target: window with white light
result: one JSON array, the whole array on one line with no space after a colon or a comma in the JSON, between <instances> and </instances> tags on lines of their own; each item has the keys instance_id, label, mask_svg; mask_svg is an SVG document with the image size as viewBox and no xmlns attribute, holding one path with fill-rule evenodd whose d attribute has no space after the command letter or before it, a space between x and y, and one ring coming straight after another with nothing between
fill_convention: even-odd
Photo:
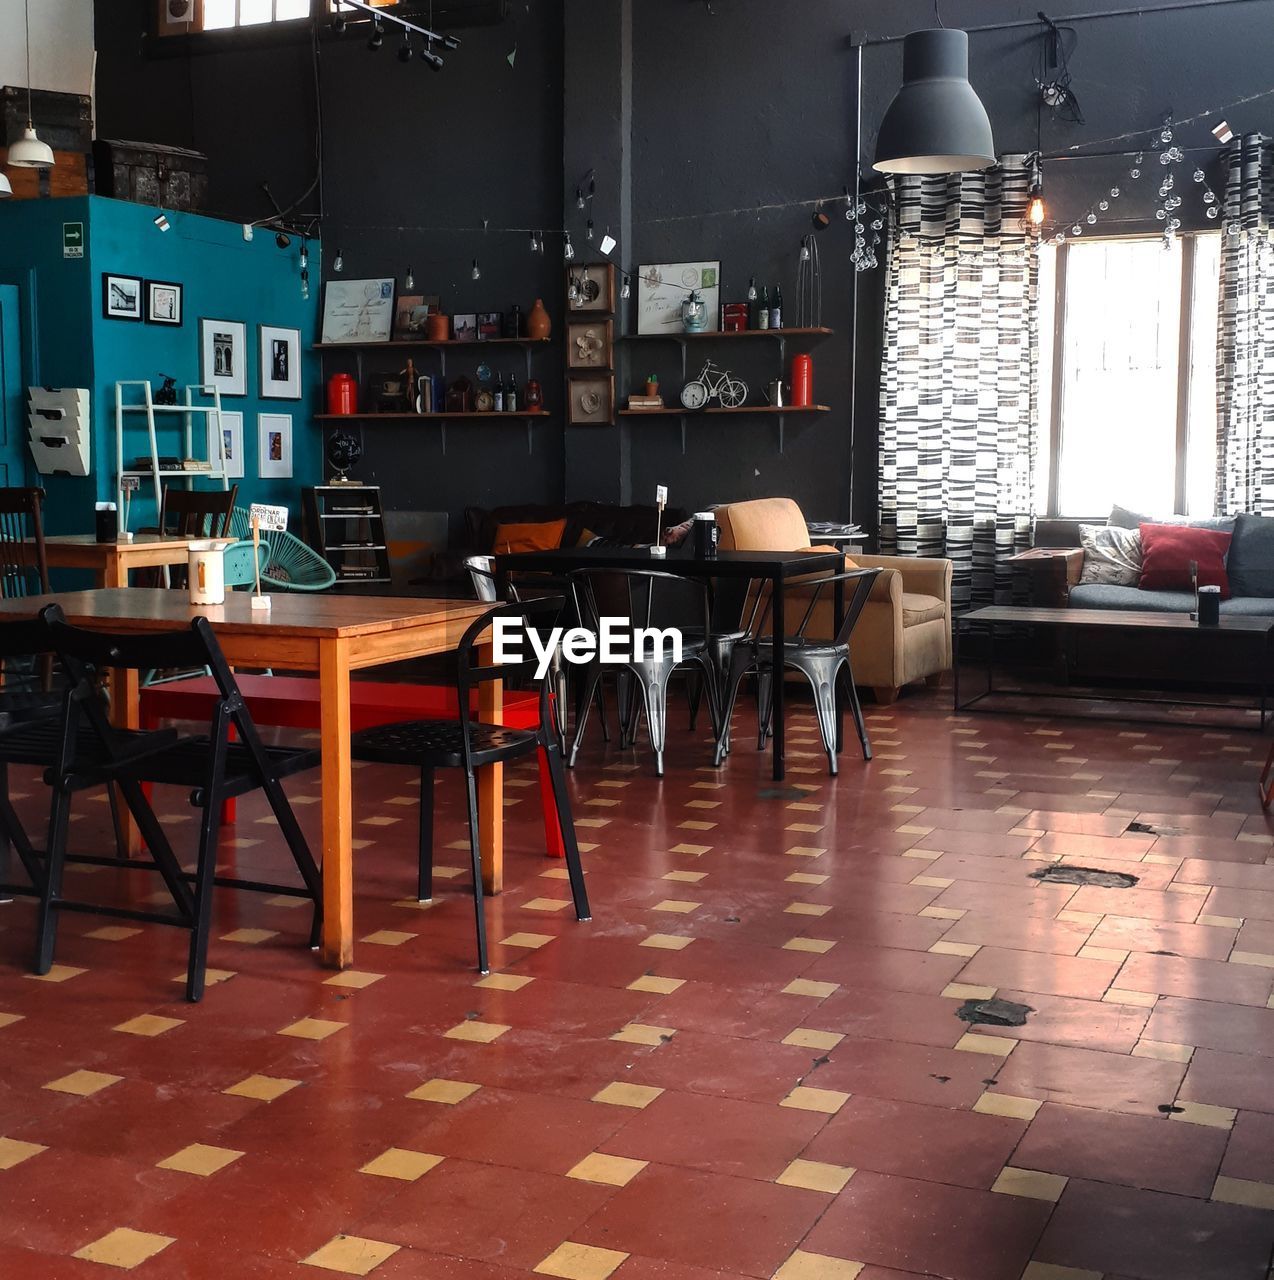
<instances>
[{"instance_id":1,"label":"window with white light","mask_svg":"<svg viewBox=\"0 0 1274 1280\"><path fill-rule=\"evenodd\" d=\"M1104 517L1115 503L1148 514L1212 514L1215 471L1215 350L1220 238L1213 233L1178 237L1166 249L1162 237L1071 241L1041 250L1040 294L1040 416L1042 443L1037 479L1041 514Z\"/></svg>"},{"instance_id":2,"label":"window with white light","mask_svg":"<svg viewBox=\"0 0 1274 1280\"><path fill-rule=\"evenodd\" d=\"M287 22L309 18L311 11L311 0L203 0L203 15L202 30L207 31L256 26L279 22Z\"/></svg>"}]
</instances>

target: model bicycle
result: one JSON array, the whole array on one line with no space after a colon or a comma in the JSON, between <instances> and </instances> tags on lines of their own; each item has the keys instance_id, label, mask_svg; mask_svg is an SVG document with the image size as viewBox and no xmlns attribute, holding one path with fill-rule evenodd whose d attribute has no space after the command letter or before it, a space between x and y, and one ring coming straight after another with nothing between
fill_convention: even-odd
<instances>
[{"instance_id":1,"label":"model bicycle","mask_svg":"<svg viewBox=\"0 0 1274 1280\"><path fill-rule=\"evenodd\" d=\"M742 406L747 398L748 390L746 384L726 371L718 369L710 358L705 363L698 377L686 383L681 392L681 402L684 408L694 411L704 409L712 398L716 398L723 408L736 408Z\"/></svg>"}]
</instances>

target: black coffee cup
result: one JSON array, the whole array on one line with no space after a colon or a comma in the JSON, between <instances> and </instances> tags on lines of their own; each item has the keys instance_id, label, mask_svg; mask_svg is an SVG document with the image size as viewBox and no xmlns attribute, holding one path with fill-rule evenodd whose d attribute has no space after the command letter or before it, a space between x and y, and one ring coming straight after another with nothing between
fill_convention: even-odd
<instances>
[{"instance_id":1,"label":"black coffee cup","mask_svg":"<svg viewBox=\"0 0 1274 1280\"><path fill-rule=\"evenodd\" d=\"M1198 590L1197 598L1198 612L1198 622L1200 626L1219 626L1220 587L1216 586L1201 586Z\"/></svg>"},{"instance_id":2,"label":"black coffee cup","mask_svg":"<svg viewBox=\"0 0 1274 1280\"><path fill-rule=\"evenodd\" d=\"M118 541L119 533L118 511L115 503L98 503L95 512L95 535L97 543L112 543Z\"/></svg>"},{"instance_id":3,"label":"black coffee cup","mask_svg":"<svg viewBox=\"0 0 1274 1280\"><path fill-rule=\"evenodd\" d=\"M713 514L709 513L696 513L693 524L693 546L695 557L701 559L711 559L716 557L719 528Z\"/></svg>"}]
</instances>

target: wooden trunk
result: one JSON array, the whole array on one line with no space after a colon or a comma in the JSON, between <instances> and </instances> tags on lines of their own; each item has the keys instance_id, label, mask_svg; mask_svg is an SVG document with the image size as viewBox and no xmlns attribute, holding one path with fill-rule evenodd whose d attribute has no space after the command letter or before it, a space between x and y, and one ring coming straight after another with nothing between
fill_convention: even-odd
<instances>
[{"instance_id":1,"label":"wooden trunk","mask_svg":"<svg viewBox=\"0 0 1274 1280\"><path fill-rule=\"evenodd\" d=\"M115 198L185 212L200 212L207 206L207 156L191 150L148 143L113 140L98 140L94 145L97 193Z\"/></svg>"}]
</instances>

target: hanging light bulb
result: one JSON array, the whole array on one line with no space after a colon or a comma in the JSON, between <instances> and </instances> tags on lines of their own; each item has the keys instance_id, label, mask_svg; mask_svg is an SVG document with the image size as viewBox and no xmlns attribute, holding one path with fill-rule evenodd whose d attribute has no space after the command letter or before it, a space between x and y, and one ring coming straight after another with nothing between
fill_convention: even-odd
<instances>
[{"instance_id":1,"label":"hanging light bulb","mask_svg":"<svg viewBox=\"0 0 1274 1280\"><path fill-rule=\"evenodd\" d=\"M474 281L481 279L481 271L478 259L473 260L471 271L471 277Z\"/></svg>"},{"instance_id":2,"label":"hanging light bulb","mask_svg":"<svg viewBox=\"0 0 1274 1280\"><path fill-rule=\"evenodd\" d=\"M344 262L341 248L337 246L336 253L332 266L333 272L338 274L342 272L344 268Z\"/></svg>"},{"instance_id":3,"label":"hanging light bulb","mask_svg":"<svg viewBox=\"0 0 1274 1280\"><path fill-rule=\"evenodd\" d=\"M415 285L413 268L409 264L404 281L404 286L406 290L410 291L414 289Z\"/></svg>"},{"instance_id":4,"label":"hanging light bulb","mask_svg":"<svg viewBox=\"0 0 1274 1280\"><path fill-rule=\"evenodd\" d=\"M1113 186L1110 190L1110 199L1118 199L1122 193L1118 186Z\"/></svg>"},{"instance_id":5,"label":"hanging light bulb","mask_svg":"<svg viewBox=\"0 0 1274 1280\"><path fill-rule=\"evenodd\" d=\"M587 223L586 236L587 241L591 243L594 239L595 231L593 220L590 218Z\"/></svg>"},{"instance_id":6,"label":"hanging light bulb","mask_svg":"<svg viewBox=\"0 0 1274 1280\"><path fill-rule=\"evenodd\" d=\"M1109 201L1104 198L1099 201L1098 208L1103 212L1108 211L1109 207Z\"/></svg>"},{"instance_id":7,"label":"hanging light bulb","mask_svg":"<svg viewBox=\"0 0 1274 1280\"><path fill-rule=\"evenodd\" d=\"M570 303L576 303L579 299L579 288L576 280L573 275L569 281L567 293L567 298Z\"/></svg>"},{"instance_id":8,"label":"hanging light bulb","mask_svg":"<svg viewBox=\"0 0 1274 1280\"><path fill-rule=\"evenodd\" d=\"M575 200L577 209L582 210L586 207L586 203L583 191L581 187L577 187Z\"/></svg>"},{"instance_id":9,"label":"hanging light bulb","mask_svg":"<svg viewBox=\"0 0 1274 1280\"><path fill-rule=\"evenodd\" d=\"M536 233L533 229L530 233L530 248L533 253L538 250L538 243Z\"/></svg>"},{"instance_id":10,"label":"hanging light bulb","mask_svg":"<svg viewBox=\"0 0 1274 1280\"><path fill-rule=\"evenodd\" d=\"M569 262L573 260L575 256L575 251L569 232L565 234L563 254L565 260Z\"/></svg>"},{"instance_id":11,"label":"hanging light bulb","mask_svg":"<svg viewBox=\"0 0 1274 1280\"><path fill-rule=\"evenodd\" d=\"M1077 222L1073 225L1071 230L1073 235L1081 235L1083 229L1081 224Z\"/></svg>"},{"instance_id":12,"label":"hanging light bulb","mask_svg":"<svg viewBox=\"0 0 1274 1280\"><path fill-rule=\"evenodd\" d=\"M308 267L308 248L306 242L302 241L299 257L299 264L302 271L306 271Z\"/></svg>"},{"instance_id":13,"label":"hanging light bulb","mask_svg":"<svg viewBox=\"0 0 1274 1280\"><path fill-rule=\"evenodd\" d=\"M300 273L301 296L304 301L309 298L309 273L307 269L302 269Z\"/></svg>"},{"instance_id":14,"label":"hanging light bulb","mask_svg":"<svg viewBox=\"0 0 1274 1280\"><path fill-rule=\"evenodd\" d=\"M624 274L621 287L620 294L621 299L628 300L631 295L630 279L628 275Z\"/></svg>"},{"instance_id":15,"label":"hanging light bulb","mask_svg":"<svg viewBox=\"0 0 1274 1280\"><path fill-rule=\"evenodd\" d=\"M1141 174L1141 169L1134 165L1129 171L1129 175L1133 180L1140 178Z\"/></svg>"},{"instance_id":16,"label":"hanging light bulb","mask_svg":"<svg viewBox=\"0 0 1274 1280\"><path fill-rule=\"evenodd\" d=\"M1097 220L1097 214L1091 210L1086 214L1086 222L1090 225L1096 224Z\"/></svg>"},{"instance_id":17,"label":"hanging light bulb","mask_svg":"<svg viewBox=\"0 0 1274 1280\"><path fill-rule=\"evenodd\" d=\"M1195 183L1203 183L1205 179L1204 171L1200 168L1196 168L1194 171L1192 176Z\"/></svg>"},{"instance_id":18,"label":"hanging light bulb","mask_svg":"<svg viewBox=\"0 0 1274 1280\"><path fill-rule=\"evenodd\" d=\"M1029 199L1027 209L1027 220L1030 225L1036 227L1042 226L1045 220L1046 212L1043 195L1042 182L1037 175L1030 189Z\"/></svg>"},{"instance_id":19,"label":"hanging light bulb","mask_svg":"<svg viewBox=\"0 0 1274 1280\"><path fill-rule=\"evenodd\" d=\"M810 261L811 255L807 239L803 238L801 244L799 259L802 263Z\"/></svg>"}]
</instances>

